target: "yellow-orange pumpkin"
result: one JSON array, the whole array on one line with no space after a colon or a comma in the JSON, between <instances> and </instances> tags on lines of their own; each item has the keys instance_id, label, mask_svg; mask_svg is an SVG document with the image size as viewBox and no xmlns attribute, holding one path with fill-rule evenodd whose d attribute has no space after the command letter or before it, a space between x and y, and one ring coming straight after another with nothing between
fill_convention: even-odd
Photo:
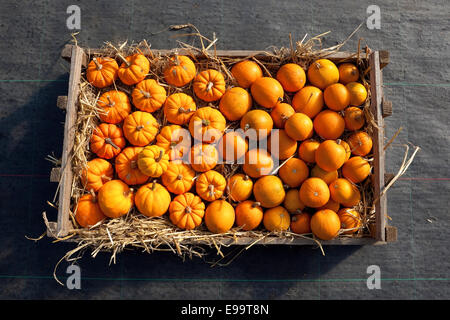
<instances>
[{"instance_id":1,"label":"yellow-orange pumpkin","mask_svg":"<svg viewBox=\"0 0 450 320\"><path fill-rule=\"evenodd\" d=\"M319 88L312 86L306 86L295 94L292 101L292 105L296 112L303 113L312 119L323 109L324 103L323 92Z\"/></svg>"},{"instance_id":2,"label":"yellow-orange pumpkin","mask_svg":"<svg viewBox=\"0 0 450 320\"><path fill-rule=\"evenodd\" d=\"M228 231L233 227L235 220L235 211L232 205L224 200L215 200L209 204L205 212L204 220L207 228L210 232L215 233L224 233Z\"/></svg>"},{"instance_id":3,"label":"yellow-orange pumpkin","mask_svg":"<svg viewBox=\"0 0 450 320\"><path fill-rule=\"evenodd\" d=\"M205 101L210 102L218 100L222 97L225 92L226 87L225 80L223 76L218 70L208 69L198 73L194 80L193 85L193 90L197 97Z\"/></svg>"},{"instance_id":4,"label":"yellow-orange pumpkin","mask_svg":"<svg viewBox=\"0 0 450 320\"><path fill-rule=\"evenodd\" d=\"M270 174L272 171L274 163L272 158L270 154L266 150L262 149L253 149L248 151L245 155L245 160L243 165L243 169L246 174L254 178L258 178Z\"/></svg>"},{"instance_id":5,"label":"yellow-orange pumpkin","mask_svg":"<svg viewBox=\"0 0 450 320\"><path fill-rule=\"evenodd\" d=\"M260 178L254 183L253 192L256 201L260 202L262 207L267 208L272 208L280 205L284 200L286 194L281 179L276 176L272 175L268 175Z\"/></svg>"},{"instance_id":6,"label":"yellow-orange pumpkin","mask_svg":"<svg viewBox=\"0 0 450 320\"><path fill-rule=\"evenodd\" d=\"M302 113L297 112L288 119L285 124L285 128L287 135L293 139L298 141L302 141L311 138L313 134L313 123L311 119L306 115Z\"/></svg>"},{"instance_id":7,"label":"yellow-orange pumpkin","mask_svg":"<svg viewBox=\"0 0 450 320\"><path fill-rule=\"evenodd\" d=\"M276 206L278 207L271 208L265 211L263 218L263 223L265 228L270 231L284 231L289 229L290 223L290 216L286 209L281 206Z\"/></svg>"},{"instance_id":8,"label":"yellow-orange pumpkin","mask_svg":"<svg viewBox=\"0 0 450 320\"><path fill-rule=\"evenodd\" d=\"M349 144L350 148L352 154L360 156L365 156L371 152L373 143L371 138L370 135L363 131L359 131L354 133L347 139L347 143Z\"/></svg>"},{"instance_id":9,"label":"yellow-orange pumpkin","mask_svg":"<svg viewBox=\"0 0 450 320\"><path fill-rule=\"evenodd\" d=\"M239 86L243 88L250 88L254 81L259 78L263 77L263 73L260 67L256 62L248 60L244 60L235 64L232 68L231 72L233 76L236 80Z\"/></svg>"},{"instance_id":10,"label":"yellow-orange pumpkin","mask_svg":"<svg viewBox=\"0 0 450 320\"><path fill-rule=\"evenodd\" d=\"M342 167L342 175L350 181L354 183L358 183L363 181L368 177L371 171L371 167L368 161L359 156L355 156L347 160Z\"/></svg>"},{"instance_id":11,"label":"yellow-orange pumpkin","mask_svg":"<svg viewBox=\"0 0 450 320\"><path fill-rule=\"evenodd\" d=\"M193 80L196 74L196 67L193 61L188 57L184 55L178 55L176 54L169 59L168 64L165 68L163 72L164 78L168 84L173 85L177 87L182 87L186 85Z\"/></svg>"},{"instance_id":12,"label":"yellow-orange pumpkin","mask_svg":"<svg viewBox=\"0 0 450 320\"><path fill-rule=\"evenodd\" d=\"M309 169L303 160L296 158L292 158L287 161L284 164L279 170L278 173L283 182L290 187L293 188L299 187L309 176Z\"/></svg>"},{"instance_id":13,"label":"yellow-orange pumpkin","mask_svg":"<svg viewBox=\"0 0 450 320\"><path fill-rule=\"evenodd\" d=\"M346 129L353 131L358 130L364 126L365 122L365 116L363 110L362 110L357 107L351 106L347 108L346 108L344 113L344 117L345 125Z\"/></svg>"},{"instance_id":14,"label":"yellow-orange pumpkin","mask_svg":"<svg viewBox=\"0 0 450 320\"><path fill-rule=\"evenodd\" d=\"M196 180L196 191L199 196L203 199L207 201L213 201L219 199L223 194L226 188L227 182L224 176L218 172L213 170L210 170L201 174L200 174Z\"/></svg>"},{"instance_id":15,"label":"yellow-orange pumpkin","mask_svg":"<svg viewBox=\"0 0 450 320\"><path fill-rule=\"evenodd\" d=\"M270 109L274 107L277 103L282 101L284 96L284 91L282 86L279 81L273 78L269 77L261 77L254 81L251 87L251 93L254 100L261 106Z\"/></svg>"},{"instance_id":16,"label":"yellow-orange pumpkin","mask_svg":"<svg viewBox=\"0 0 450 320\"><path fill-rule=\"evenodd\" d=\"M345 129L345 122L343 117L338 113L332 110L328 110L321 111L315 118L313 124L315 132L323 139L327 139L334 140L339 138L343 133Z\"/></svg>"},{"instance_id":17,"label":"yellow-orange pumpkin","mask_svg":"<svg viewBox=\"0 0 450 320\"><path fill-rule=\"evenodd\" d=\"M264 214L259 202L247 200L238 204L235 209L236 221L235 221L237 226L242 228L242 230L249 231L254 229L258 227L263 219Z\"/></svg>"},{"instance_id":18,"label":"yellow-orange pumpkin","mask_svg":"<svg viewBox=\"0 0 450 320\"><path fill-rule=\"evenodd\" d=\"M334 171L340 168L344 164L346 157L346 152L343 146L342 146L333 140L326 140L320 144L320 145L317 149L315 155L316 162L319 167L326 171Z\"/></svg>"},{"instance_id":19,"label":"yellow-orange pumpkin","mask_svg":"<svg viewBox=\"0 0 450 320\"><path fill-rule=\"evenodd\" d=\"M290 92L296 92L303 88L306 82L306 76L305 72L301 66L297 64L293 63L287 63L281 67L278 71L276 75L277 80L280 82L284 90Z\"/></svg>"},{"instance_id":20,"label":"yellow-orange pumpkin","mask_svg":"<svg viewBox=\"0 0 450 320\"><path fill-rule=\"evenodd\" d=\"M253 182L251 178L247 175L242 174L238 173L231 176L228 180L227 187L227 191L229 196L232 201L240 202L248 199L252 194L253 186Z\"/></svg>"},{"instance_id":21,"label":"yellow-orange pumpkin","mask_svg":"<svg viewBox=\"0 0 450 320\"><path fill-rule=\"evenodd\" d=\"M251 109L252 105L252 99L250 94L244 89L240 87L234 87L227 90L220 100L219 107L221 113L230 121L235 121L239 120Z\"/></svg>"},{"instance_id":22,"label":"yellow-orange pumpkin","mask_svg":"<svg viewBox=\"0 0 450 320\"><path fill-rule=\"evenodd\" d=\"M133 189L130 189L127 184L120 180L111 180L103 185L99 190L98 195L98 202L101 210L104 214L110 218L117 218L122 216L128 213L131 209L134 203L134 198Z\"/></svg>"},{"instance_id":23,"label":"yellow-orange pumpkin","mask_svg":"<svg viewBox=\"0 0 450 320\"><path fill-rule=\"evenodd\" d=\"M149 112L153 112L160 109L164 103L166 99L166 91L156 80L152 79L147 79L138 83L135 87L132 92L132 102L136 108L142 111Z\"/></svg>"},{"instance_id":24,"label":"yellow-orange pumpkin","mask_svg":"<svg viewBox=\"0 0 450 320\"><path fill-rule=\"evenodd\" d=\"M201 198L192 193L188 192L187 193L181 194L175 197L169 206L169 217L172 223L178 227L187 230L191 230L199 226L202 222L205 212L205 205L201 199Z\"/></svg>"},{"instance_id":25,"label":"yellow-orange pumpkin","mask_svg":"<svg viewBox=\"0 0 450 320\"><path fill-rule=\"evenodd\" d=\"M338 236L340 229L340 221L337 213L333 211L328 209L318 211L312 216L310 226L311 226L311 230L314 235L320 239L325 240L331 240Z\"/></svg>"},{"instance_id":26,"label":"yellow-orange pumpkin","mask_svg":"<svg viewBox=\"0 0 450 320\"><path fill-rule=\"evenodd\" d=\"M299 193L299 189L289 189L286 193L285 199L283 203L283 205L289 213L293 214L296 213L301 213L304 208L305 208L305 204L301 201Z\"/></svg>"},{"instance_id":27,"label":"yellow-orange pumpkin","mask_svg":"<svg viewBox=\"0 0 450 320\"><path fill-rule=\"evenodd\" d=\"M330 197L330 192L328 186L322 179L313 177L305 180L302 184L299 191L300 199L307 207L315 208L319 208L327 203Z\"/></svg>"},{"instance_id":28,"label":"yellow-orange pumpkin","mask_svg":"<svg viewBox=\"0 0 450 320\"><path fill-rule=\"evenodd\" d=\"M171 201L171 197L169 193L165 187L155 181L148 183L144 185L139 188L136 194L135 199L136 206L139 212L148 217L157 217L161 216L166 213L169 207Z\"/></svg>"},{"instance_id":29,"label":"yellow-orange pumpkin","mask_svg":"<svg viewBox=\"0 0 450 320\"><path fill-rule=\"evenodd\" d=\"M350 63L343 63L338 66L339 73L339 82L340 82L345 85L350 82L358 81L359 77L359 72L357 68L354 64Z\"/></svg>"},{"instance_id":30,"label":"yellow-orange pumpkin","mask_svg":"<svg viewBox=\"0 0 450 320\"><path fill-rule=\"evenodd\" d=\"M344 178L338 178L329 185L330 195L333 200L339 203L345 207L352 207L358 204L360 200L360 193L357 187L348 180Z\"/></svg>"},{"instance_id":31,"label":"yellow-orange pumpkin","mask_svg":"<svg viewBox=\"0 0 450 320\"><path fill-rule=\"evenodd\" d=\"M345 86L347 89L349 93L350 97L350 105L355 106L363 105L366 100L367 96L367 91L365 87L361 83L355 82L350 82Z\"/></svg>"},{"instance_id":32,"label":"yellow-orange pumpkin","mask_svg":"<svg viewBox=\"0 0 450 320\"><path fill-rule=\"evenodd\" d=\"M330 85L339 82L339 72L337 66L331 61L327 59L318 59L312 63L308 69L307 74L309 82L314 86L318 87L318 88L323 90Z\"/></svg>"}]
</instances>

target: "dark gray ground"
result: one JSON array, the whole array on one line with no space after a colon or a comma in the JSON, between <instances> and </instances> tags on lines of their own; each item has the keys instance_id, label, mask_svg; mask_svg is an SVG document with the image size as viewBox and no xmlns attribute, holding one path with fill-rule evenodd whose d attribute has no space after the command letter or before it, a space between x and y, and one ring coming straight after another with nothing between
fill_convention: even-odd
<instances>
[{"instance_id":1,"label":"dark gray ground","mask_svg":"<svg viewBox=\"0 0 450 320\"><path fill-rule=\"evenodd\" d=\"M108 266L109 254L99 254L95 260L87 254L79 263L82 274L82 290L70 290L57 284L52 275L55 264L74 244L53 244L46 238L35 243L24 236L38 237L44 230L41 213L46 210L50 220L56 220L56 211L45 203L53 198L56 186L48 181L51 164L44 158L49 154L61 155L64 113L56 108L56 96L67 94L68 64L59 58L61 49L71 38L65 22L67 5L78 4L81 9L81 32L77 37L81 45L97 47L108 41L148 39L153 48L171 48L178 45L168 32L150 35L172 24L193 23L207 36L217 33L219 49L264 49L270 45L288 46L288 32L296 39L332 30L325 40L327 46L343 40L367 17L366 9L373 1L183 1L16 1L0 1L0 149L4 152L0 165L0 298L30 299L34 298L145 299L444 299L450 298L449 221L450 173L448 160L450 155L449 117L450 5L448 1L376 1L381 9L381 30L370 30L364 25L344 49L355 50L358 37L375 50L390 50L392 62L383 70L386 96L393 102L394 115L386 120L386 136L391 137L401 125L404 129L396 140L398 144L408 142L422 147L409 171L389 190L388 212L399 233L398 242L386 246L366 247L326 247L326 256L321 256L320 251L310 247L253 247L226 268L212 268L202 260L182 261L171 253L144 254L133 252L120 254L116 265ZM366 269L370 265L381 266L381 290L368 290ZM401 163L404 148L395 146L389 150L386 162L387 171L395 172ZM62 263L57 274L64 280L67 263Z\"/></svg>"}]
</instances>

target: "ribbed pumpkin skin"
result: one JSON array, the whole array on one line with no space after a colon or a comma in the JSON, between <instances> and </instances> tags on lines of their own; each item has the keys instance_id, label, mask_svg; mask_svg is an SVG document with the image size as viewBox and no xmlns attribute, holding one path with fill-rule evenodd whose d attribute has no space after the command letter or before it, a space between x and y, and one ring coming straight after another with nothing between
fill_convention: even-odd
<instances>
[{"instance_id":1,"label":"ribbed pumpkin skin","mask_svg":"<svg viewBox=\"0 0 450 320\"><path fill-rule=\"evenodd\" d=\"M313 234L320 239L325 240L329 240L333 239L338 236L340 228L340 221L338 216L336 212L331 210L325 209L317 211L312 217L311 220L311 229Z\"/></svg>"},{"instance_id":2,"label":"ribbed pumpkin skin","mask_svg":"<svg viewBox=\"0 0 450 320\"><path fill-rule=\"evenodd\" d=\"M222 97L225 92L226 87L225 80L223 76L218 70L209 69L196 74L198 75L194 78L193 87L194 92L198 98L207 102L212 102L218 100Z\"/></svg>"},{"instance_id":3,"label":"ribbed pumpkin skin","mask_svg":"<svg viewBox=\"0 0 450 320\"><path fill-rule=\"evenodd\" d=\"M169 207L171 200L170 194L164 186L154 181L144 185L139 188L136 194L135 199L136 206L139 212L148 217L157 217L161 216L166 213Z\"/></svg>"},{"instance_id":4,"label":"ribbed pumpkin skin","mask_svg":"<svg viewBox=\"0 0 450 320\"><path fill-rule=\"evenodd\" d=\"M123 130L125 138L133 145L142 147L147 145L154 141L159 129L159 124L152 114L147 112L139 111L135 111L126 117L123 124Z\"/></svg>"},{"instance_id":5,"label":"ribbed pumpkin skin","mask_svg":"<svg viewBox=\"0 0 450 320\"><path fill-rule=\"evenodd\" d=\"M169 63L163 72L165 81L169 84L178 87L182 87L186 85L193 80L196 74L196 67L193 61L189 57L182 55L175 55L169 59Z\"/></svg>"},{"instance_id":6,"label":"ribbed pumpkin skin","mask_svg":"<svg viewBox=\"0 0 450 320\"><path fill-rule=\"evenodd\" d=\"M227 186L227 182L224 176L218 172L213 170L208 171L203 173L198 176L196 180L196 191L199 196L204 200L209 201L213 201L219 199L223 194Z\"/></svg>"},{"instance_id":7,"label":"ribbed pumpkin skin","mask_svg":"<svg viewBox=\"0 0 450 320\"><path fill-rule=\"evenodd\" d=\"M345 109L344 117L345 125L346 129L353 131L361 129L364 126L365 122L365 118L363 110L362 110L357 107L351 106Z\"/></svg>"},{"instance_id":8,"label":"ribbed pumpkin skin","mask_svg":"<svg viewBox=\"0 0 450 320\"><path fill-rule=\"evenodd\" d=\"M149 112L153 112L159 110L163 105L166 99L166 91L164 87L158 84L158 82L153 79L147 79L138 83L135 87L132 92L132 101L134 106L138 109L142 111Z\"/></svg>"},{"instance_id":9,"label":"ribbed pumpkin skin","mask_svg":"<svg viewBox=\"0 0 450 320\"><path fill-rule=\"evenodd\" d=\"M197 109L196 104L192 97L184 93L175 93L168 96L164 104L163 111L166 118L169 122L174 124L181 125L187 124L195 113Z\"/></svg>"},{"instance_id":10,"label":"ribbed pumpkin skin","mask_svg":"<svg viewBox=\"0 0 450 320\"><path fill-rule=\"evenodd\" d=\"M144 149L141 147L127 147L116 157L115 162L115 168L118 175L120 179L129 185L137 185L146 183L149 177L141 172L138 167L137 162L139 153Z\"/></svg>"},{"instance_id":11,"label":"ribbed pumpkin skin","mask_svg":"<svg viewBox=\"0 0 450 320\"><path fill-rule=\"evenodd\" d=\"M129 85L133 85L143 80L150 70L150 64L148 59L144 55L136 53L136 54L129 56L125 58L127 60L128 64L124 62L121 65L118 71L118 75L120 79L124 84Z\"/></svg>"},{"instance_id":12,"label":"ribbed pumpkin skin","mask_svg":"<svg viewBox=\"0 0 450 320\"><path fill-rule=\"evenodd\" d=\"M131 104L128 97L124 92L115 90L111 90L102 94L99 98L97 102L97 107L103 110L99 114L101 121L112 124L117 124L121 122L128 116L131 111Z\"/></svg>"},{"instance_id":13,"label":"ribbed pumpkin skin","mask_svg":"<svg viewBox=\"0 0 450 320\"><path fill-rule=\"evenodd\" d=\"M103 184L113 179L114 173L114 169L112 165L107 161L101 158L95 158L95 159L88 161L86 167L82 172L81 179L83 187L90 192L91 189L96 192L103 186Z\"/></svg>"},{"instance_id":14,"label":"ribbed pumpkin skin","mask_svg":"<svg viewBox=\"0 0 450 320\"><path fill-rule=\"evenodd\" d=\"M170 160L187 160L191 146L191 136L188 130L178 125L166 125L161 129L159 133L156 137L156 144L165 150L168 154Z\"/></svg>"},{"instance_id":15,"label":"ribbed pumpkin skin","mask_svg":"<svg viewBox=\"0 0 450 320\"><path fill-rule=\"evenodd\" d=\"M198 172L205 172L210 170L214 168L217 164L219 159L219 155L215 145L210 144L196 143L191 149L189 162L193 169Z\"/></svg>"},{"instance_id":16,"label":"ribbed pumpkin skin","mask_svg":"<svg viewBox=\"0 0 450 320\"><path fill-rule=\"evenodd\" d=\"M194 229L199 226L202 222L205 212L205 205L201 199L201 198L197 196L192 193L186 192L188 193L181 194L175 197L169 206L169 217L172 223L181 229L190 230Z\"/></svg>"},{"instance_id":17,"label":"ribbed pumpkin skin","mask_svg":"<svg viewBox=\"0 0 450 320\"><path fill-rule=\"evenodd\" d=\"M88 65L86 72L86 76L89 83L98 88L104 88L112 85L118 76L117 74L119 67L117 63L114 59L106 57L94 57Z\"/></svg>"},{"instance_id":18,"label":"ribbed pumpkin skin","mask_svg":"<svg viewBox=\"0 0 450 320\"><path fill-rule=\"evenodd\" d=\"M193 138L198 141L202 141L204 143L209 143L218 142L222 136L226 126L226 120L219 110L215 109L211 107L202 107L197 110L191 118L189 122L189 130Z\"/></svg>"},{"instance_id":19,"label":"ribbed pumpkin skin","mask_svg":"<svg viewBox=\"0 0 450 320\"><path fill-rule=\"evenodd\" d=\"M139 153L137 162L139 170L144 174L155 178L160 177L167 169L169 162L169 157L166 151L162 148L156 145L150 145L152 146L147 146Z\"/></svg>"},{"instance_id":20,"label":"ribbed pumpkin skin","mask_svg":"<svg viewBox=\"0 0 450 320\"><path fill-rule=\"evenodd\" d=\"M102 123L94 129L92 136L90 140L90 147L92 152L96 153L98 157L106 159L111 159L118 155L125 146L126 142L121 128L113 124Z\"/></svg>"},{"instance_id":21,"label":"ribbed pumpkin skin","mask_svg":"<svg viewBox=\"0 0 450 320\"><path fill-rule=\"evenodd\" d=\"M270 175L259 178L254 184L253 193L256 201L260 202L262 207L267 208L272 208L280 205L284 201L285 197L285 191L281 179L276 176Z\"/></svg>"},{"instance_id":22,"label":"ribbed pumpkin skin","mask_svg":"<svg viewBox=\"0 0 450 320\"><path fill-rule=\"evenodd\" d=\"M189 165L185 164L180 161L171 161L168 166L167 170L163 173L161 177L163 185L167 188L170 192L178 195L190 191L193 186L195 182L195 172Z\"/></svg>"},{"instance_id":23,"label":"ribbed pumpkin skin","mask_svg":"<svg viewBox=\"0 0 450 320\"><path fill-rule=\"evenodd\" d=\"M85 228L94 225L103 220L107 218L101 210L97 200L94 196L90 194L86 194L79 199L75 209L74 210L75 214L75 218L77 222L81 227Z\"/></svg>"},{"instance_id":24,"label":"ribbed pumpkin skin","mask_svg":"<svg viewBox=\"0 0 450 320\"><path fill-rule=\"evenodd\" d=\"M122 216L128 213L132 207L134 203L134 196L132 190L123 181L119 180L111 180L103 185L100 189L98 193L98 202L101 210L104 214L110 218L117 218Z\"/></svg>"},{"instance_id":25,"label":"ribbed pumpkin skin","mask_svg":"<svg viewBox=\"0 0 450 320\"><path fill-rule=\"evenodd\" d=\"M215 233L224 233L228 231L233 227L235 220L235 211L232 205L224 200L215 200L209 204L205 212L204 220L207 227L210 232Z\"/></svg>"},{"instance_id":26,"label":"ribbed pumpkin skin","mask_svg":"<svg viewBox=\"0 0 450 320\"><path fill-rule=\"evenodd\" d=\"M246 200L238 204L235 209L236 221L236 225L243 228L241 229L247 231L252 230L256 228L260 225L263 218L263 211L261 207L258 202L255 202L250 200Z\"/></svg>"}]
</instances>

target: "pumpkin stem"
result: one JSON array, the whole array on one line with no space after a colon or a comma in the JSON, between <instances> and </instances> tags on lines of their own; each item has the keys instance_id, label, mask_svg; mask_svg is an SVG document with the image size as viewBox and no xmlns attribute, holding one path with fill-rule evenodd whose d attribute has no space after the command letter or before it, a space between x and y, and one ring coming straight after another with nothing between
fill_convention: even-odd
<instances>
[{"instance_id":1,"label":"pumpkin stem","mask_svg":"<svg viewBox=\"0 0 450 320\"><path fill-rule=\"evenodd\" d=\"M109 144L115 148L116 149L121 149L111 140L112 139L108 137L106 138L105 139L105 143Z\"/></svg>"},{"instance_id":2,"label":"pumpkin stem","mask_svg":"<svg viewBox=\"0 0 450 320\"><path fill-rule=\"evenodd\" d=\"M191 207L187 206L185 208L185 212L187 213L191 213L192 211Z\"/></svg>"},{"instance_id":3,"label":"pumpkin stem","mask_svg":"<svg viewBox=\"0 0 450 320\"><path fill-rule=\"evenodd\" d=\"M108 94L107 98L109 103L108 105L112 107L113 106L115 105L115 102L111 100L110 96Z\"/></svg>"},{"instance_id":4,"label":"pumpkin stem","mask_svg":"<svg viewBox=\"0 0 450 320\"><path fill-rule=\"evenodd\" d=\"M295 212L297 214L302 214L303 213L301 209L296 209Z\"/></svg>"},{"instance_id":5,"label":"pumpkin stem","mask_svg":"<svg viewBox=\"0 0 450 320\"><path fill-rule=\"evenodd\" d=\"M153 180L153 182L151 188L153 190L157 189L156 188L157 180Z\"/></svg>"},{"instance_id":6,"label":"pumpkin stem","mask_svg":"<svg viewBox=\"0 0 450 320\"><path fill-rule=\"evenodd\" d=\"M92 203L97 203L97 197L93 189L90 189L89 191L92 197Z\"/></svg>"},{"instance_id":7,"label":"pumpkin stem","mask_svg":"<svg viewBox=\"0 0 450 320\"><path fill-rule=\"evenodd\" d=\"M284 114L281 115L281 120L284 122L288 120L290 118Z\"/></svg>"},{"instance_id":8,"label":"pumpkin stem","mask_svg":"<svg viewBox=\"0 0 450 320\"><path fill-rule=\"evenodd\" d=\"M161 160L164 154L164 150L161 150L159 154L158 158L154 159L156 160L156 162L162 161Z\"/></svg>"},{"instance_id":9,"label":"pumpkin stem","mask_svg":"<svg viewBox=\"0 0 450 320\"><path fill-rule=\"evenodd\" d=\"M254 202L253 202L251 206L253 208L262 206L261 205L261 203L256 201Z\"/></svg>"},{"instance_id":10,"label":"pumpkin stem","mask_svg":"<svg viewBox=\"0 0 450 320\"><path fill-rule=\"evenodd\" d=\"M180 64L180 62L178 58L178 54L176 53L174 53L174 62L176 66L179 66Z\"/></svg>"},{"instance_id":11,"label":"pumpkin stem","mask_svg":"<svg viewBox=\"0 0 450 320\"><path fill-rule=\"evenodd\" d=\"M104 175L101 176L102 181L103 179L106 180L110 181L113 179L111 177Z\"/></svg>"},{"instance_id":12,"label":"pumpkin stem","mask_svg":"<svg viewBox=\"0 0 450 320\"><path fill-rule=\"evenodd\" d=\"M103 67L103 65L99 63L95 57L94 56L93 61L95 64L98 71L102 69Z\"/></svg>"},{"instance_id":13,"label":"pumpkin stem","mask_svg":"<svg viewBox=\"0 0 450 320\"><path fill-rule=\"evenodd\" d=\"M130 164L131 169L135 169L139 166L137 166L137 162L134 160L133 159L130 163Z\"/></svg>"},{"instance_id":14,"label":"pumpkin stem","mask_svg":"<svg viewBox=\"0 0 450 320\"><path fill-rule=\"evenodd\" d=\"M202 125L205 126L209 126L210 125L210 121L207 119L202 119Z\"/></svg>"},{"instance_id":15,"label":"pumpkin stem","mask_svg":"<svg viewBox=\"0 0 450 320\"><path fill-rule=\"evenodd\" d=\"M244 131L248 131L246 130L250 129L251 125L250 127L250 124L246 123L248 124L245 124L244 129Z\"/></svg>"},{"instance_id":16,"label":"pumpkin stem","mask_svg":"<svg viewBox=\"0 0 450 320\"><path fill-rule=\"evenodd\" d=\"M136 130L139 131L143 129L144 128L146 128L142 125L140 125L136 127Z\"/></svg>"},{"instance_id":17,"label":"pumpkin stem","mask_svg":"<svg viewBox=\"0 0 450 320\"><path fill-rule=\"evenodd\" d=\"M180 107L178 110L179 113L187 113L191 112L191 109L185 109L184 107Z\"/></svg>"},{"instance_id":18,"label":"pumpkin stem","mask_svg":"<svg viewBox=\"0 0 450 320\"><path fill-rule=\"evenodd\" d=\"M177 180L182 180L183 178L183 177L180 173L177 177Z\"/></svg>"},{"instance_id":19,"label":"pumpkin stem","mask_svg":"<svg viewBox=\"0 0 450 320\"><path fill-rule=\"evenodd\" d=\"M149 98L151 98L151 96L149 92L145 91L140 89L141 90L139 90L142 95L144 95L144 97L148 99Z\"/></svg>"},{"instance_id":20,"label":"pumpkin stem","mask_svg":"<svg viewBox=\"0 0 450 320\"><path fill-rule=\"evenodd\" d=\"M214 85L214 83L213 82L209 82L206 89L207 92L211 90L211 89Z\"/></svg>"},{"instance_id":21,"label":"pumpkin stem","mask_svg":"<svg viewBox=\"0 0 450 320\"><path fill-rule=\"evenodd\" d=\"M118 52L117 51L117 55L120 59L121 60L128 66L126 67L130 67L131 65L131 63Z\"/></svg>"},{"instance_id":22,"label":"pumpkin stem","mask_svg":"<svg viewBox=\"0 0 450 320\"><path fill-rule=\"evenodd\" d=\"M211 197L214 197L215 192L214 189L214 185L210 184L208 187L209 193Z\"/></svg>"},{"instance_id":23,"label":"pumpkin stem","mask_svg":"<svg viewBox=\"0 0 450 320\"><path fill-rule=\"evenodd\" d=\"M244 181L248 181L249 180L249 176L247 175L245 175L243 179Z\"/></svg>"}]
</instances>

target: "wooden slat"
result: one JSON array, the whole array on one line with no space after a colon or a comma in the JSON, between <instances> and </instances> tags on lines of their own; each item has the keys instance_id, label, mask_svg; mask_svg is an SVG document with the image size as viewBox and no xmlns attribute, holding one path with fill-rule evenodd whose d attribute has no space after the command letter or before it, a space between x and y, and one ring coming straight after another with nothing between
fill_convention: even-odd
<instances>
[{"instance_id":1,"label":"wooden slat","mask_svg":"<svg viewBox=\"0 0 450 320\"><path fill-rule=\"evenodd\" d=\"M374 196L375 199L379 198L381 191L385 184L384 179L385 168L384 163L385 156L384 153L384 121L382 115L382 100L383 96L382 85L382 76L379 59L379 52L375 51L370 55L369 60L371 71L370 75L371 89L371 103L370 107L374 117L374 119L378 126L378 128L374 128L373 145L374 163L374 180L373 178ZM386 214L387 203L385 195L379 199L375 205L376 215L375 238L379 241L385 241Z\"/></svg>"},{"instance_id":2,"label":"wooden slat","mask_svg":"<svg viewBox=\"0 0 450 320\"><path fill-rule=\"evenodd\" d=\"M61 173L61 168L59 167L54 167L56 168L52 168L50 175L50 182L58 182L60 181Z\"/></svg>"},{"instance_id":3,"label":"wooden slat","mask_svg":"<svg viewBox=\"0 0 450 320\"><path fill-rule=\"evenodd\" d=\"M67 106L68 97L66 96L58 96L57 99L57 107L63 110L66 110Z\"/></svg>"},{"instance_id":4,"label":"wooden slat","mask_svg":"<svg viewBox=\"0 0 450 320\"><path fill-rule=\"evenodd\" d=\"M380 67L380 69L382 69L389 64L390 58L389 51L383 50L381 51L379 51Z\"/></svg>"},{"instance_id":5,"label":"wooden slat","mask_svg":"<svg viewBox=\"0 0 450 320\"><path fill-rule=\"evenodd\" d=\"M74 124L75 125L77 113L77 105L79 90L79 85L83 60L85 55L82 49L76 46L72 46L70 75L69 82L69 87L67 101L66 115L64 129L64 137L62 159L61 170L62 168L62 176L59 193L59 201L57 227L57 236L63 236L67 235L67 230L71 229L70 212L70 204L72 183L73 175L71 163L72 150L74 142L75 130Z\"/></svg>"}]
</instances>

